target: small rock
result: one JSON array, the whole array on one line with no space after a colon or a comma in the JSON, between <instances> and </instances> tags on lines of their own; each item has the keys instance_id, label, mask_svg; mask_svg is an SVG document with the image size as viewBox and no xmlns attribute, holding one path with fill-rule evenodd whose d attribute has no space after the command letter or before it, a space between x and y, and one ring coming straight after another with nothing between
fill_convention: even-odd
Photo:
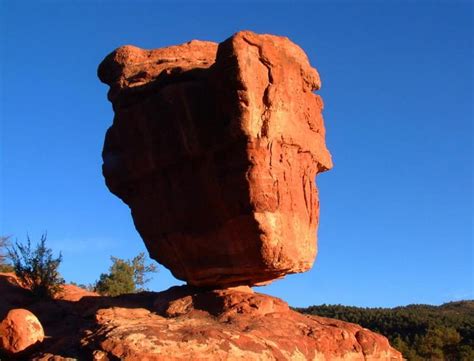
<instances>
[{"instance_id":1,"label":"small rock","mask_svg":"<svg viewBox=\"0 0 474 361\"><path fill-rule=\"evenodd\" d=\"M34 314L25 309L14 309L9 311L5 319L0 324L0 349L8 353L17 353L24 350L38 342L42 342L44 338L44 331L42 325Z\"/></svg>"}]
</instances>

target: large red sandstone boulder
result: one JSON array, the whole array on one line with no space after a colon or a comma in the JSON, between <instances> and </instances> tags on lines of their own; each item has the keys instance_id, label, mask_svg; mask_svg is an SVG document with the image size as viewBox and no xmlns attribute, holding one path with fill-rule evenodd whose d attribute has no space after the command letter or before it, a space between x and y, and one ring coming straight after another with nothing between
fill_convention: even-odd
<instances>
[{"instance_id":1,"label":"large red sandstone boulder","mask_svg":"<svg viewBox=\"0 0 474 361\"><path fill-rule=\"evenodd\" d=\"M331 158L325 144L325 132L322 115L323 101L312 92L320 88L319 74L311 66L304 52L287 38L246 32L240 32L220 44L197 41L162 49L145 50L131 46L119 48L107 57L99 67L99 78L110 86L109 97L115 112L113 124L107 132L103 152L103 172L108 188L130 206L135 224L152 257L171 270L176 277L196 286L226 286L259 284L291 273L307 271L312 267L316 254L316 234L319 216L318 194L314 182L316 174L332 167Z\"/></svg>"},{"instance_id":2,"label":"large red sandstone boulder","mask_svg":"<svg viewBox=\"0 0 474 361\"><path fill-rule=\"evenodd\" d=\"M25 309L11 309L0 324L0 350L6 353L14 354L20 352L37 343L43 341L44 337L44 331L42 325L34 314Z\"/></svg>"}]
</instances>

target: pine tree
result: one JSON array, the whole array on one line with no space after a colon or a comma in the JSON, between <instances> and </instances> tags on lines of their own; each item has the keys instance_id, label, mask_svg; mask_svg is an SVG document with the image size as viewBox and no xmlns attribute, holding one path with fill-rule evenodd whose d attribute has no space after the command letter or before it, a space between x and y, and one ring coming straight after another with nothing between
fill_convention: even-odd
<instances>
[{"instance_id":1,"label":"pine tree","mask_svg":"<svg viewBox=\"0 0 474 361\"><path fill-rule=\"evenodd\" d=\"M109 273L105 274L101 274L99 279L96 284L95 291L103 295L113 296L117 296L122 294L139 292L144 290L143 286L151 279L145 278L145 275L149 273L156 272L156 266L152 264L145 265L145 253L141 253L132 259L126 260L115 257L111 257L112 265L109 269Z\"/></svg>"}]
</instances>

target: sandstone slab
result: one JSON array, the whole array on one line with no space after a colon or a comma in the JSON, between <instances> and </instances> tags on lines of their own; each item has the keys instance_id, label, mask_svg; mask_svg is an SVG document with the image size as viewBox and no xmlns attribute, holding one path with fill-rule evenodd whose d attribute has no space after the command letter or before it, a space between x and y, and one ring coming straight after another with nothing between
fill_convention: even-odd
<instances>
[{"instance_id":1,"label":"sandstone slab","mask_svg":"<svg viewBox=\"0 0 474 361\"><path fill-rule=\"evenodd\" d=\"M240 32L220 44L198 41L160 49L146 50L131 46L121 47L106 57L99 67L99 78L110 86L109 97L115 112L113 124L107 132L103 152L103 172L108 188L130 207L135 225L145 242L151 257L170 269L174 276L196 286L220 286L251 285L270 281L290 273L303 272L311 268L317 253L316 234L319 218L319 200L314 181L315 175L332 167L331 157L325 145L325 131L322 115L323 103L321 97L312 92L320 89L320 78L302 49L284 37Z\"/></svg>"},{"instance_id":2,"label":"sandstone slab","mask_svg":"<svg viewBox=\"0 0 474 361\"><path fill-rule=\"evenodd\" d=\"M290 310L287 304L282 300L262 294L255 293L250 289L233 289L206 291L200 291L184 287L175 287L157 295L154 304L154 308L130 308L114 307L97 310L96 317L97 326L83 342L84 347L89 348L97 361L118 359L125 360L230 360L326 360L330 361L343 360L402 360L401 354L390 346L386 338L354 324L315 316L306 316Z\"/></svg>"},{"instance_id":3,"label":"sandstone slab","mask_svg":"<svg viewBox=\"0 0 474 361\"><path fill-rule=\"evenodd\" d=\"M15 298L19 303L12 307L27 307L39 318L48 337L34 349L28 349L14 356L18 359L49 361L84 360L217 360L371 360L402 361L401 355L389 345L386 338L354 324L316 316L307 316L291 310L285 302L277 298L253 292L250 288L244 286L224 289L206 290L182 285L162 292L147 292L116 297L87 296L76 298L39 301L25 298ZM12 282L13 276L0 273L0 280L7 279L2 290L2 297L17 293L19 286ZM0 349L0 359L4 356Z\"/></svg>"},{"instance_id":4,"label":"sandstone slab","mask_svg":"<svg viewBox=\"0 0 474 361\"><path fill-rule=\"evenodd\" d=\"M78 301L84 297L98 297L99 295L98 293L84 289L76 285L70 284L64 284L61 291L54 298L59 300L72 301Z\"/></svg>"}]
</instances>

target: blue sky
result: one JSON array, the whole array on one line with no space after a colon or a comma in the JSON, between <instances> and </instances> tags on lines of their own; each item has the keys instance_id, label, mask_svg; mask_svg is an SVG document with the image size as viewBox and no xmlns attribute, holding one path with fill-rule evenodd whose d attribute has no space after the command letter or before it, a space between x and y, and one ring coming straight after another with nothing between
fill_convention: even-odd
<instances>
[{"instance_id":1,"label":"blue sky","mask_svg":"<svg viewBox=\"0 0 474 361\"><path fill-rule=\"evenodd\" d=\"M288 277L258 290L283 298L295 307L325 303L367 306L393 306L414 303L439 304L450 300L474 298L473 271L473 150L472 145L473 95L473 7L471 1L372 2L206 2L82 1L28 2L3 0L0 5L1 49L0 108L1 113L0 233L24 241L27 233L36 241L47 230L49 246L63 254L62 272L67 281L91 283L110 267L109 256L132 257L145 248L132 223L128 207L106 189L101 173L101 151L104 135L114 116L106 97L107 87L96 78L96 67L113 48L130 43L147 49L177 44L194 39L221 41L242 29L287 36L303 48L322 76L328 147L333 155L335 168L317 178L322 202L318 258L312 271ZM158 291L178 283L162 266L149 287Z\"/></svg>"}]
</instances>

